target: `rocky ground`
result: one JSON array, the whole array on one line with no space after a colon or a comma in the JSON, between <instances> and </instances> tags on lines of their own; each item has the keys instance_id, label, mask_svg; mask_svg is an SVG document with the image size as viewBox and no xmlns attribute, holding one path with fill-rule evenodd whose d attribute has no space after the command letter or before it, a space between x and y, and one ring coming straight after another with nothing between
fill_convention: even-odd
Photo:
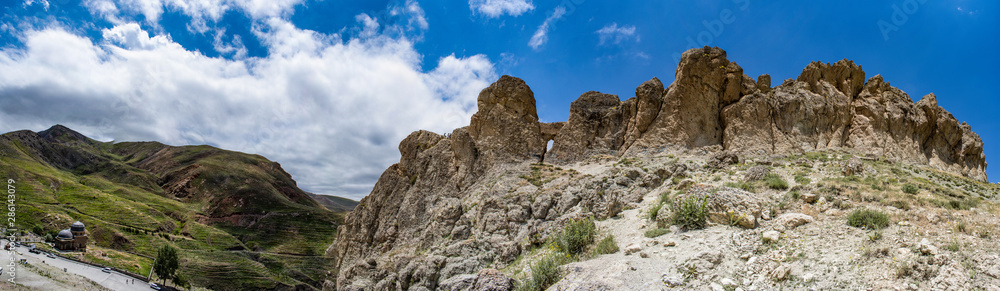
<instances>
[{"instance_id":1,"label":"rocky ground","mask_svg":"<svg viewBox=\"0 0 1000 291\"><path fill-rule=\"evenodd\" d=\"M759 290L785 289L966 290L1000 290L1000 253L996 239L999 209L995 202L983 198L995 198L996 188L989 185L973 191L957 190L940 195L955 183L971 183L956 188L971 189L974 182L936 171L878 160L861 161L863 172L845 176L843 171L852 160L844 153L812 154L813 158L777 156L714 168L706 166L712 160L680 154L637 160L627 167L662 168L679 163L688 165L687 177L670 181L645 193L642 200L614 217L596 222L603 234L615 235L620 251L566 264L561 267L565 276L548 290L650 290L673 289ZM712 222L705 229L682 231L678 226L669 226L669 233L655 237L645 237L644 232L658 227L656 220L650 217L649 210L659 204L660 193L697 192L699 188L708 189L744 182L755 165L760 165L787 180L788 189L772 189L765 185L754 185L754 192L726 188L708 195L732 191L763 200L760 218L752 228ZM891 223L883 229L871 230L848 226L846 217L855 209L873 209L888 214ZM595 169L614 169L622 163L591 160L562 168L596 174ZM532 259L527 259L507 268L514 278L530 278ZM900 188L906 185L918 186L917 194L905 194ZM551 250L541 250L527 255L538 259Z\"/></svg>"}]
</instances>

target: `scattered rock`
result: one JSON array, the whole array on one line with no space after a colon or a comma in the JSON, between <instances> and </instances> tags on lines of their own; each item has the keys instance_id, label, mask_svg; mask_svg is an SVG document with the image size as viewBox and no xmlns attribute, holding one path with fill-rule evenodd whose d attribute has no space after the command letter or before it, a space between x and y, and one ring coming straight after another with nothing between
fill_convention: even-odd
<instances>
[{"instance_id":1,"label":"scattered rock","mask_svg":"<svg viewBox=\"0 0 1000 291\"><path fill-rule=\"evenodd\" d=\"M712 168L718 169L726 167L730 165L740 163L740 159L738 155L732 152L728 151L722 151L714 154L708 159L707 165Z\"/></svg>"},{"instance_id":2,"label":"scattered rock","mask_svg":"<svg viewBox=\"0 0 1000 291\"><path fill-rule=\"evenodd\" d=\"M712 282L714 283L710 283L710 288L714 291L726 291L724 287L722 285Z\"/></svg>"},{"instance_id":3,"label":"scattered rock","mask_svg":"<svg viewBox=\"0 0 1000 291\"><path fill-rule=\"evenodd\" d=\"M438 287L441 290L457 291L474 290L475 285L479 275L471 274L460 274L447 279L441 282Z\"/></svg>"},{"instance_id":4,"label":"scattered rock","mask_svg":"<svg viewBox=\"0 0 1000 291\"><path fill-rule=\"evenodd\" d=\"M769 230L764 232L761 237L762 237L763 242L768 243L772 243L777 242L780 238L780 233L777 233L779 232L773 230Z\"/></svg>"},{"instance_id":5,"label":"scattered rock","mask_svg":"<svg viewBox=\"0 0 1000 291\"><path fill-rule=\"evenodd\" d=\"M776 219L775 223L784 227L788 230L793 229L804 224L813 222L815 221L813 217L805 214L799 213L787 213L779 215Z\"/></svg>"},{"instance_id":6,"label":"scattered rock","mask_svg":"<svg viewBox=\"0 0 1000 291\"><path fill-rule=\"evenodd\" d=\"M770 167L759 165L750 168L746 172L744 176L744 181L755 181L763 179L766 175L770 173Z\"/></svg>"},{"instance_id":7,"label":"scattered rock","mask_svg":"<svg viewBox=\"0 0 1000 291\"><path fill-rule=\"evenodd\" d=\"M664 243L664 246L669 247L671 247L676 246L676 242L672 241L669 241Z\"/></svg>"},{"instance_id":8,"label":"scattered rock","mask_svg":"<svg viewBox=\"0 0 1000 291\"><path fill-rule=\"evenodd\" d=\"M733 280L728 278L724 278L720 280L721 285L728 287L734 287L738 284Z\"/></svg>"},{"instance_id":9,"label":"scattered rock","mask_svg":"<svg viewBox=\"0 0 1000 291\"><path fill-rule=\"evenodd\" d=\"M688 179L683 179L676 187L676 189L682 190L690 188L693 184L694 184L692 180Z\"/></svg>"},{"instance_id":10,"label":"scattered rock","mask_svg":"<svg viewBox=\"0 0 1000 291\"><path fill-rule=\"evenodd\" d=\"M801 195L801 200L802 198L803 202L812 204L813 203L817 202L817 199L818 195L813 193L805 193Z\"/></svg>"},{"instance_id":11,"label":"scattered rock","mask_svg":"<svg viewBox=\"0 0 1000 291\"><path fill-rule=\"evenodd\" d=\"M931 243L930 243L928 239L924 238L917 244L918 251L919 250L920 251L922 255L927 255L934 256L938 254L939 252L938 248Z\"/></svg>"},{"instance_id":12,"label":"scattered rock","mask_svg":"<svg viewBox=\"0 0 1000 291\"><path fill-rule=\"evenodd\" d=\"M515 281L512 278L508 277L501 272L495 269L482 269L478 274L478 278L476 282L474 290L491 291L504 291L513 290Z\"/></svg>"},{"instance_id":13,"label":"scattered rock","mask_svg":"<svg viewBox=\"0 0 1000 291\"><path fill-rule=\"evenodd\" d=\"M716 223L726 225L737 225L741 227L749 229L756 228L757 224L757 218L762 216L763 208L763 204L757 196L740 189L725 187L717 188L712 186L702 185L696 185L687 190L685 194L678 197L678 199L684 199L691 196L705 198L708 211L707 220Z\"/></svg>"},{"instance_id":14,"label":"scattered rock","mask_svg":"<svg viewBox=\"0 0 1000 291\"><path fill-rule=\"evenodd\" d=\"M676 287L684 285L684 281L682 279L670 277L669 277L665 275L661 279L663 283L669 287Z\"/></svg>"},{"instance_id":15,"label":"scattered rock","mask_svg":"<svg viewBox=\"0 0 1000 291\"><path fill-rule=\"evenodd\" d=\"M780 265L780 266L776 268L769 273L769 276L772 280L777 281L781 281L786 279L791 272L791 268L787 265Z\"/></svg>"},{"instance_id":16,"label":"scattered rock","mask_svg":"<svg viewBox=\"0 0 1000 291\"><path fill-rule=\"evenodd\" d=\"M624 252L625 255L630 255L634 253L640 252L642 249L640 245L636 243L631 243L625 247Z\"/></svg>"},{"instance_id":17,"label":"scattered rock","mask_svg":"<svg viewBox=\"0 0 1000 291\"><path fill-rule=\"evenodd\" d=\"M686 272L692 270L696 271L698 273L703 273L708 270L712 269L716 266L721 263L724 257L723 253L717 250L713 250L711 251L704 251L689 259L679 267L681 272Z\"/></svg>"},{"instance_id":18,"label":"scattered rock","mask_svg":"<svg viewBox=\"0 0 1000 291\"><path fill-rule=\"evenodd\" d=\"M645 252L640 252L639 255L642 258L647 258L650 256Z\"/></svg>"},{"instance_id":19,"label":"scattered rock","mask_svg":"<svg viewBox=\"0 0 1000 291\"><path fill-rule=\"evenodd\" d=\"M863 163L858 157L852 157L849 161L845 162L842 167L842 172L844 176L859 175L865 172L865 168Z\"/></svg>"}]
</instances>

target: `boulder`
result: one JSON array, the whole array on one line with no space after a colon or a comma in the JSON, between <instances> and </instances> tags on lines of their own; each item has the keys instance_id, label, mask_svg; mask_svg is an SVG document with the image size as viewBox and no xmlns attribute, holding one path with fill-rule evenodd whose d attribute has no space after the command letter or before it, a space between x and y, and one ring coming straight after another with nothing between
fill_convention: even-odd
<instances>
[{"instance_id":1,"label":"boulder","mask_svg":"<svg viewBox=\"0 0 1000 291\"><path fill-rule=\"evenodd\" d=\"M770 167L764 166L755 166L748 169L744 175L744 181L755 181L763 179L766 175L770 173Z\"/></svg>"},{"instance_id":2,"label":"boulder","mask_svg":"<svg viewBox=\"0 0 1000 291\"><path fill-rule=\"evenodd\" d=\"M783 227L788 230L793 229L804 224L810 223L815 221L813 217L805 214L799 213L787 213L779 215L775 220L775 223Z\"/></svg>"},{"instance_id":3,"label":"boulder","mask_svg":"<svg viewBox=\"0 0 1000 291\"><path fill-rule=\"evenodd\" d=\"M766 243L773 243L777 242L780 238L780 233L776 231L772 230L770 230L764 232L761 237L762 237L762 241Z\"/></svg>"},{"instance_id":4,"label":"boulder","mask_svg":"<svg viewBox=\"0 0 1000 291\"><path fill-rule=\"evenodd\" d=\"M842 172L844 176L861 175L865 170L863 162L857 157L852 157L851 159L843 163L842 168Z\"/></svg>"}]
</instances>

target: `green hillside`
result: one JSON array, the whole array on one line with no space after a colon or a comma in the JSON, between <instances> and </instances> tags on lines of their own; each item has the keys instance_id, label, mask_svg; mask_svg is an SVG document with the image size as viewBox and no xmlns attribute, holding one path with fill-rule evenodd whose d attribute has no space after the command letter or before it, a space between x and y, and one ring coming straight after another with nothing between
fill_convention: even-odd
<instances>
[{"instance_id":1,"label":"green hillside","mask_svg":"<svg viewBox=\"0 0 1000 291\"><path fill-rule=\"evenodd\" d=\"M322 205L328 209L332 211L339 212L345 212L353 210L359 203L358 201L336 196L323 195L319 194L307 193L315 200Z\"/></svg>"},{"instance_id":2,"label":"green hillside","mask_svg":"<svg viewBox=\"0 0 1000 291\"><path fill-rule=\"evenodd\" d=\"M157 248L166 244L178 248L181 261L181 274L194 285L219 290L320 288L330 269L331 260L322 256L326 247L334 240L337 227L342 221L343 213L327 210L299 188L279 164L260 156L224 150L208 146L189 146L175 147L153 142L102 143L58 125L42 132L18 131L0 135L0 176L15 181L18 196L16 217L18 229L53 235L78 220L86 224L91 237L88 252L75 255L84 259L141 274L148 274Z\"/></svg>"}]
</instances>

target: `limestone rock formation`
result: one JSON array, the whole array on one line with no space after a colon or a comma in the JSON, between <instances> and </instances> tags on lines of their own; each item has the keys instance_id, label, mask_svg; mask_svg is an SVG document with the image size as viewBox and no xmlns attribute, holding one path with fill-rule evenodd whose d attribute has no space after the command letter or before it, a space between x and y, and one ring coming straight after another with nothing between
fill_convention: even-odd
<instances>
[{"instance_id":1,"label":"limestone rock formation","mask_svg":"<svg viewBox=\"0 0 1000 291\"><path fill-rule=\"evenodd\" d=\"M554 137L553 147L545 158L552 162L568 162L580 160L592 154L605 153L610 153L622 147L625 137L628 122L632 119L631 112L635 105L634 99L627 103L620 102L618 96L592 91L583 94L576 100L571 103L569 119Z\"/></svg>"},{"instance_id":2,"label":"limestone rock formation","mask_svg":"<svg viewBox=\"0 0 1000 291\"><path fill-rule=\"evenodd\" d=\"M522 79L504 75L496 82L480 92L478 99L478 111L472 117L468 130L469 134L475 141L483 155L488 161L504 162L509 161L519 161L528 158L539 160L543 157L545 150L545 142L542 138L541 127L538 121L533 93Z\"/></svg>"},{"instance_id":3,"label":"limestone rock formation","mask_svg":"<svg viewBox=\"0 0 1000 291\"><path fill-rule=\"evenodd\" d=\"M478 109L468 127L459 128L447 136L425 131L414 132L400 143L401 160L387 169L368 196L347 216L327 254L334 257L339 272L336 282L324 285L338 290L468 288L487 278L479 270L504 267L527 248L540 246L563 222L580 217L608 218L638 205L644 193L660 187L666 179L702 169L675 162L650 168L632 165L630 158L641 158L676 149L712 156L706 168L724 168L749 156L757 157L825 150L836 150L926 165L986 182L983 143L977 134L938 105L932 93L914 104L907 94L875 76L866 80L861 67L846 59L832 64L809 63L800 76L772 88L768 74L752 79L720 49L707 47L687 50L677 68L674 82L666 87L656 77L639 85L633 98L621 101L618 96L590 91L571 103L567 122L539 123L533 93L523 80L505 75L479 94ZM741 190L726 188L712 192L701 186L691 185L693 192L710 198L711 221L751 228L770 218L760 202ZM614 165L580 166L594 160L618 160ZM578 165L583 173L560 168Z\"/></svg>"}]
</instances>

